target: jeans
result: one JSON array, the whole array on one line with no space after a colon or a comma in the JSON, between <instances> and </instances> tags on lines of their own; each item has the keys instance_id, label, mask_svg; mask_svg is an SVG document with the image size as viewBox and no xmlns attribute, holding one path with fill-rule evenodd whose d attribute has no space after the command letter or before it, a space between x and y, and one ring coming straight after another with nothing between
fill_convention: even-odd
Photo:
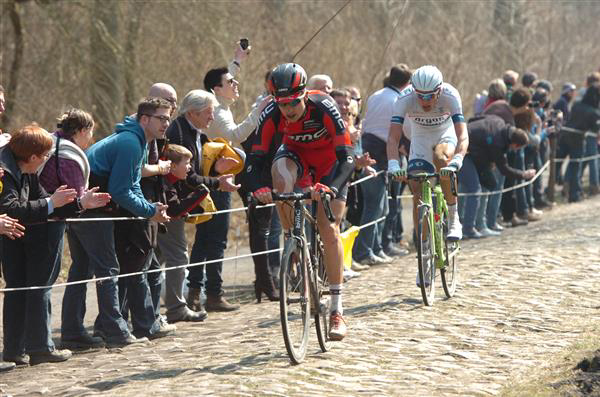
<instances>
[{"instance_id":1,"label":"jeans","mask_svg":"<svg viewBox=\"0 0 600 397\"><path fill-rule=\"evenodd\" d=\"M389 181L389 191L391 198L388 199L388 205L389 211L384 222L382 230L382 246L385 251L395 240L397 232L398 218L401 218L402 205L401 200L398 196L400 195L400 189L401 183L397 181ZM400 231L400 239L402 234Z\"/></svg>"},{"instance_id":2,"label":"jeans","mask_svg":"<svg viewBox=\"0 0 600 397\"><path fill-rule=\"evenodd\" d=\"M104 277L113 277L119 275L119 266L116 256L114 242L114 221L91 221L93 222L70 223L67 234L72 260L68 278L69 282L82 280L94 275L99 278ZM94 326L103 331L107 338L115 340L126 338L130 334L126 322L122 316L119 303L117 278L111 278L96 283L99 313ZM62 304L62 317L61 332L63 338L77 337L82 335L86 332L83 323L86 310L86 283L66 286Z\"/></svg>"},{"instance_id":3,"label":"jeans","mask_svg":"<svg viewBox=\"0 0 600 397\"><path fill-rule=\"evenodd\" d=\"M159 324L156 316L148 282L147 275L141 274L118 279L118 288L120 307L121 312L124 318L127 318L128 311L131 310L131 319L134 335L140 337L152 335L159 330ZM145 264L141 271L145 271L149 268L154 254L150 251Z\"/></svg>"},{"instance_id":4,"label":"jeans","mask_svg":"<svg viewBox=\"0 0 600 397\"><path fill-rule=\"evenodd\" d=\"M581 174L582 174L586 166L589 166L589 183L590 187L597 187L599 183L598 172L598 159L594 159L586 161L582 164ZM587 136L585 139L585 146L584 155L585 157L597 155L598 153L597 136Z\"/></svg>"},{"instance_id":5,"label":"jeans","mask_svg":"<svg viewBox=\"0 0 600 397\"><path fill-rule=\"evenodd\" d=\"M147 279L150 290L150 294L155 315L156 318L158 318L160 314L160 302L162 283L162 272L157 271L155 272L147 274ZM160 269L161 265L157 258L155 250L152 250L151 257L151 261L148 270L155 270Z\"/></svg>"},{"instance_id":6,"label":"jeans","mask_svg":"<svg viewBox=\"0 0 600 397\"><path fill-rule=\"evenodd\" d=\"M458 171L459 191L462 193L481 193L481 187L477 170L470 156L466 156L463 161L462 168ZM471 232L475 226L475 221L480 200L480 196L476 195L470 195L461 198L462 203L461 208L461 212L459 216L462 222L463 231Z\"/></svg>"},{"instance_id":7,"label":"jeans","mask_svg":"<svg viewBox=\"0 0 600 397\"><path fill-rule=\"evenodd\" d=\"M277 211L273 210L272 214L269 234L267 244L268 250L271 250L280 248L280 240L282 232L282 228L280 219ZM272 274L277 275L279 274L281 256L281 252L272 252L268 254L268 259L270 268Z\"/></svg>"},{"instance_id":8,"label":"jeans","mask_svg":"<svg viewBox=\"0 0 600 397\"><path fill-rule=\"evenodd\" d=\"M502 196L502 193L496 193L489 196L487 200L486 216L485 219L489 228L491 228L495 226L500 208ZM498 191L502 189L504 185L505 177L503 174L501 174L497 167L493 170L497 183L496 190Z\"/></svg>"},{"instance_id":9,"label":"jeans","mask_svg":"<svg viewBox=\"0 0 600 397\"><path fill-rule=\"evenodd\" d=\"M185 268L175 268L181 266L186 266L189 262L188 257L187 242L185 234L185 223L183 219L173 219L166 224L167 232L158 234L158 243L160 251L160 261L165 263L165 303L167 316L173 315L176 316L184 312L187 305L184 295Z\"/></svg>"},{"instance_id":10,"label":"jeans","mask_svg":"<svg viewBox=\"0 0 600 397\"><path fill-rule=\"evenodd\" d=\"M400 243L403 239L403 234L404 228L403 230L402 215L402 199L398 198L398 207L395 228L394 226L393 233L393 241L396 243ZM399 183L397 196L402 196L404 191L407 184L405 183Z\"/></svg>"},{"instance_id":11,"label":"jeans","mask_svg":"<svg viewBox=\"0 0 600 397\"><path fill-rule=\"evenodd\" d=\"M529 208L527 204L526 195L524 188L520 188L515 190L504 193L503 195L501 204L503 217L505 221L510 221L515 213L521 217L527 216ZM519 149L518 151L509 151L507 155L508 163L511 167L521 170L524 170L524 156L523 149ZM516 179L511 177L505 179L505 188L509 188L522 182L522 179Z\"/></svg>"},{"instance_id":12,"label":"jeans","mask_svg":"<svg viewBox=\"0 0 600 397\"><path fill-rule=\"evenodd\" d=\"M569 186L569 202L580 201L582 193L581 178L582 163L578 161L583 156L584 150L584 145L585 141L582 139L573 139L568 142L568 153L570 160L566 170L565 179Z\"/></svg>"},{"instance_id":13,"label":"jeans","mask_svg":"<svg viewBox=\"0 0 600 397\"><path fill-rule=\"evenodd\" d=\"M226 213L213 216L209 221L196 225L196 230L195 239L191 253L190 262L195 263L211 260L222 259L227 245L227 236L230 220L230 213ZM222 270L223 264L221 261L203 265L197 266L189 268L188 281L189 288L203 289L204 285L204 271L206 266L206 296L221 296L224 292L222 288ZM211 191L211 197L218 211L231 208L231 196L230 192Z\"/></svg>"},{"instance_id":14,"label":"jeans","mask_svg":"<svg viewBox=\"0 0 600 397\"><path fill-rule=\"evenodd\" d=\"M385 183L385 174L383 173L374 178L369 179L364 181L359 185L363 196L363 205L360 224L362 225L375 220L383 216L385 212L385 207L387 199L387 193ZM381 224L380 223L361 229L356 239L353 249L353 257L358 261L363 260L381 251L381 240L377 240L380 234ZM378 171L380 168L376 165Z\"/></svg>"},{"instance_id":15,"label":"jeans","mask_svg":"<svg viewBox=\"0 0 600 397\"><path fill-rule=\"evenodd\" d=\"M50 222L36 225L27 225L26 235L13 241L3 236L2 269L7 288L34 286L51 286L56 280L60 271L61 260L65 222ZM55 349L51 333L51 288L46 288L37 290L6 292L4 297L3 318L3 349L4 355L16 355L25 353L49 352Z\"/></svg>"}]
</instances>

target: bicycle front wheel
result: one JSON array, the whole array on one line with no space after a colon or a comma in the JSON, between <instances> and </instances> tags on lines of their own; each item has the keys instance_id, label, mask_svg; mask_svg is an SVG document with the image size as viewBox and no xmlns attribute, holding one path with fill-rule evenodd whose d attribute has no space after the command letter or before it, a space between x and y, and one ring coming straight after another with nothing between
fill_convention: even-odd
<instances>
[{"instance_id":1,"label":"bicycle front wheel","mask_svg":"<svg viewBox=\"0 0 600 397\"><path fill-rule=\"evenodd\" d=\"M302 250L297 241L292 238L286 241L280 269L280 312L283 336L286 348L291 361L295 364L299 364L304 358L306 354L310 321L310 296L308 275L306 263Z\"/></svg>"},{"instance_id":2,"label":"bicycle front wheel","mask_svg":"<svg viewBox=\"0 0 600 397\"><path fill-rule=\"evenodd\" d=\"M331 349L332 343L329 338L329 315L331 303L331 298L329 294L329 284L324 261L323 248L318 240L317 253L317 259L313 273L313 287L314 315L317 337L321 349L324 353Z\"/></svg>"},{"instance_id":3,"label":"bicycle front wheel","mask_svg":"<svg viewBox=\"0 0 600 397\"><path fill-rule=\"evenodd\" d=\"M431 224L430 207L423 205L418 208L419 217L418 228L418 278L417 283L420 288L424 304L430 307L433 303L435 290L434 286L435 282L435 264L434 255L435 251L432 237L434 225Z\"/></svg>"},{"instance_id":4,"label":"bicycle front wheel","mask_svg":"<svg viewBox=\"0 0 600 397\"><path fill-rule=\"evenodd\" d=\"M448 298L452 298L456 290L458 274L458 265L456 259L457 254L459 249L458 242L449 242L446 238L448 231L448 213L444 211L442 220L443 224L443 235L441 236L443 240L443 247L445 255L445 262L444 267L440 270L442 285L445 293Z\"/></svg>"}]
</instances>

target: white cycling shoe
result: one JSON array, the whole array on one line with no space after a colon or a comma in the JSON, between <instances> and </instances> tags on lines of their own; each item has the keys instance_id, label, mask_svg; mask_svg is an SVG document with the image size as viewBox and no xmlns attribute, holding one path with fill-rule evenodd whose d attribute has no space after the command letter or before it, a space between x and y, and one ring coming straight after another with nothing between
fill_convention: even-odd
<instances>
[{"instance_id":1,"label":"white cycling shoe","mask_svg":"<svg viewBox=\"0 0 600 397\"><path fill-rule=\"evenodd\" d=\"M455 216L453 220L449 220L448 232L447 237L446 237L448 241L458 241L462 239L463 235L462 229L462 225L459 220L458 216Z\"/></svg>"}]
</instances>

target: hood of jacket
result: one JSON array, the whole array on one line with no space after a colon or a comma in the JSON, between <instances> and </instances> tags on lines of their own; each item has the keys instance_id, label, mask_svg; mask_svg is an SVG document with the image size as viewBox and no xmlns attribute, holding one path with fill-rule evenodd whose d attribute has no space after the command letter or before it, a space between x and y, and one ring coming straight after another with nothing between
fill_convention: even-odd
<instances>
[{"instance_id":1,"label":"hood of jacket","mask_svg":"<svg viewBox=\"0 0 600 397\"><path fill-rule=\"evenodd\" d=\"M12 152L7 145L0 149L0 167L6 172L4 173L10 174L20 187L21 182L22 173Z\"/></svg>"}]
</instances>

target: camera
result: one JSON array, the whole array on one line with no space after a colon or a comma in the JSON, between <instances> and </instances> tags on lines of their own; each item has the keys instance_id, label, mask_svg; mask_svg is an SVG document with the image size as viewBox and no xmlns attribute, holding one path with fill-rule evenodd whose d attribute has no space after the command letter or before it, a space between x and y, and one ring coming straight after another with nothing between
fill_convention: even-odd
<instances>
[{"instance_id":1,"label":"camera","mask_svg":"<svg viewBox=\"0 0 600 397\"><path fill-rule=\"evenodd\" d=\"M244 50L246 50L248 48L249 44L249 40L246 38L241 38L239 42L240 43L240 47Z\"/></svg>"}]
</instances>

